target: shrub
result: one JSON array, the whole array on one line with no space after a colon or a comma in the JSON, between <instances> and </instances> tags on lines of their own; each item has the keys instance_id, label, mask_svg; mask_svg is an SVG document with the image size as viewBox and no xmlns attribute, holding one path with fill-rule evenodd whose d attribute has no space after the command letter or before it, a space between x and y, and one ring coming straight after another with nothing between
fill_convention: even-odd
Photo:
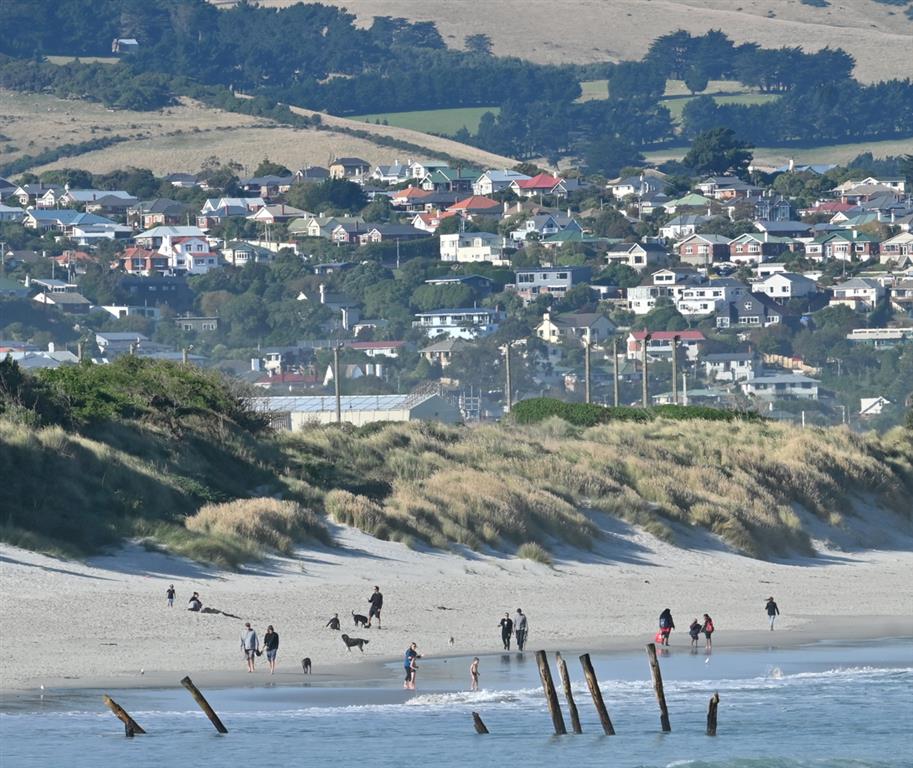
<instances>
[{"instance_id":1,"label":"shrub","mask_svg":"<svg viewBox=\"0 0 913 768\"><path fill-rule=\"evenodd\" d=\"M522 559L526 559L548 565L552 565L552 559L548 551L539 544L534 542L526 542L519 547L517 551L517 556Z\"/></svg>"}]
</instances>

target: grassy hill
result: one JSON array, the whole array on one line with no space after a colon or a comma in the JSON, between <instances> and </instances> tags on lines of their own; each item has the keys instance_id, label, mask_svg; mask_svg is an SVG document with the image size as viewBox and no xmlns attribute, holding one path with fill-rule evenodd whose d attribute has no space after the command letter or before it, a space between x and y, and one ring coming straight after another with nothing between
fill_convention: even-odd
<instances>
[{"instance_id":1,"label":"grassy hill","mask_svg":"<svg viewBox=\"0 0 913 768\"><path fill-rule=\"evenodd\" d=\"M457 545L548 559L548 551L564 544L585 550L606 534L600 522L606 516L622 518L674 543L697 532L716 537L731 548L759 558L813 552L812 539L879 526L886 511L910 525L913 488L913 438L902 428L883 436L854 434L845 429L799 429L763 421L707 421L708 412L682 409L651 414L649 422L617 421L611 413L583 421L597 426L575 426L553 415L533 423L456 427L433 424L379 424L364 428L320 427L293 434L273 434L246 407L244 397L214 375L174 365L126 358L110 366L83 366L26 378L7 363L0 373L0 475L5 479L0 509L0 539L26 547L76 556L134 537L196 559L231 566L310 541L330 542L326 518L358 527L379 538L441 548ZM536 408L540 417L556 410Z\"/></svg>"}]
</instances>

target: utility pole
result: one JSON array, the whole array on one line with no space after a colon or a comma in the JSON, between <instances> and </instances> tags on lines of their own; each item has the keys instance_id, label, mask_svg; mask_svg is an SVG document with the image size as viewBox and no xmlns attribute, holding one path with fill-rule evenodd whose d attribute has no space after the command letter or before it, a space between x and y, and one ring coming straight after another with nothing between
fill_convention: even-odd
<instances>
[{"instance_id":1,"label":"utility pole","mask_svg":"<svg viewBox=\"0 0 913 768\"><path fill-rule=\"evenodd\" d=\"M6 245L4 241L0 241L0 277L5 273L5 249Z\"/></svg>"},{"instance_id":2,"label":"utility pole","mask_svg":"<svg viewBox=\"0 0 913 768\"><path fill-rule=\"evenodd\" d=\"M512 406L512 392L511 369L510 342L507 342L505 349L506 373L506 413L510 414Z\"/></svg>"},{"instance_id":3,"label":"utility pole","mask_svg":"<svg viewBox=\"0 0 913 768\"><path fill-rule=\"evenodd\" d=\"M646 409L649 405L648 374L647 347L648 341L653 337L648 331L644 336L642 343L642 407Z\"/></svg>"},{"instance_id":4,"label":"utility pole","mask_svg":"<svg viewBox=\"0 0 913 768\"><path fill-rule=\"evenodd\" d=\"M672 394L673 404L678 404L678 400L677 355L678 344L680 337L679 335L675 335L672 340Z\"/></svg>"},{"instance_id":5,"label":"utility pole","mask_svg":"<svg viewBox=\"0 0 913 768\"><path fill-rule=\"evenodd\" d=\"M337 424L341 424L341 390L339 364L339 345L333 346L333 374L335 394L335 415Z\"/></svg>"},{"instance_id":6,"label":"utility pole","mask_svg":"<svg viewBox=\"0 0 913 768\"><path fill-rule=\"evenodd\" d=\"M687 373L683 371L682 375L683 395L683 405L688 405L687 375Z\"/></svg>"},{"instance_id":7,"label":"utility pole","mask_svg":"<svg viewBox=\"0 0 913 768\"><path fill-rule=\"evenodd\" d=\"M187 347L183 347L182 350L182 364L186 367L188 363L188 351Z\"/></svg>"},{"instance_id":8,"label":"utility pole","mask_svg":"<svg viewBox=\"0 0 913 768\"><path fill-rule=\"evenodd\" d=\"M620 399L619 394L619 373L618 364L617 341L617 337L613 336L612 342L613 356L613 384L614 406L618 408Z\"/></svg>"},{"instance_id":9,"label":"utility pole","mask_svg":"<svg viewBox=\"0 0 913 768\"><path fill-rule=\"evenodd\" d=\"M589 340L587 337L584 349L585 355L585 403L590 404L591 402L591 378L590 355L591 354Z\"/></svg>"}]
</instances>

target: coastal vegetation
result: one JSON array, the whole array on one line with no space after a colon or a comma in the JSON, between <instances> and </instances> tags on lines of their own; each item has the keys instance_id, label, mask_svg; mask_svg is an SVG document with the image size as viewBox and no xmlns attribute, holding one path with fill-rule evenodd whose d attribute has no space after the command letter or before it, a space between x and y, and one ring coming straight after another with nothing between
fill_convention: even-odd
<instances>
[{"instance_id":1,"label":"coastal vegetation","mask_svg":"<svg viewBox=\"0 0 913 768\"><path fill-rule=\"evenodd\" d=\"M199 560L232 567L270 552L289 553L298 545L332 544L332 524L352 525L377 538L400 541L410 546L498 552L547 562L558 549L593 550L606 536L604 516L622 519L674 544L702 536L750 556L762 558L813 553L813 539L867 523L865 509L889 511L910 522L913 490L913 437L908 426L882 434L856 434L845 428L805 429L703 409L652 409L644 420L594 419L591 407L549 408L546 403L517 404L514 421L469 427L424 423L376 424L361 428L329 426L276 435L247 406L246 395L214 374L174 364L125 357L108 366L86 365L26 376L11 362L0 363L0 467L5 489L0 507L0 539L14 544L72 556L92 553L130 537Z\"/></svg>"}]
</instances>

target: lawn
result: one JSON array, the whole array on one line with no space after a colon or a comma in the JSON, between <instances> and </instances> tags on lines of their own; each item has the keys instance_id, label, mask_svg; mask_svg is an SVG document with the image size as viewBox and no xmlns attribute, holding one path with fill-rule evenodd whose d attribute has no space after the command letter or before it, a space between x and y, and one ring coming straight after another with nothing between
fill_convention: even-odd
<instances>
[{"instance_id":1,"label":"lawn","mask_svg":"<svg viewBox=\"0 0 913 768\"><path fill-rule=\"evenodd\" d=\"M80 56L46 56L47 60L51 63L59 65L63 65L78 61L85 64L99 63L106 64L114 64L121 60L117 57Z\"/></svg>"},{"instance_id":2,"label":"lawn","mask_svg":"<svg viewBox=\"0 0 913 768\"><path fill-rule=\"evenodd\" d=\"M738 93L728 92L714 95L714 100L719 104L737 104L750 105L767 103L778 98L777 94L750 92ZM695 97L690 95L664 98L661 103L669 109L673 119L676 123L680 122L685 105ZM707 95L706 91L699 95Z\"/></svg>"},{"instance_id":3,"label":"lawn","mask_svg":"<svg viewBox=\"0 0 913 768\"><path fill-rule=\"evenodd\" d=\"M350 118L357 121L373 123L382 122L393 126L442 135L453 136L463 127L473 133L477 131L482 116L487 112L497 115L500 107L492 106L490 107L473 107L382 113L355 116Z\"/></svg>"}]
</instances>

